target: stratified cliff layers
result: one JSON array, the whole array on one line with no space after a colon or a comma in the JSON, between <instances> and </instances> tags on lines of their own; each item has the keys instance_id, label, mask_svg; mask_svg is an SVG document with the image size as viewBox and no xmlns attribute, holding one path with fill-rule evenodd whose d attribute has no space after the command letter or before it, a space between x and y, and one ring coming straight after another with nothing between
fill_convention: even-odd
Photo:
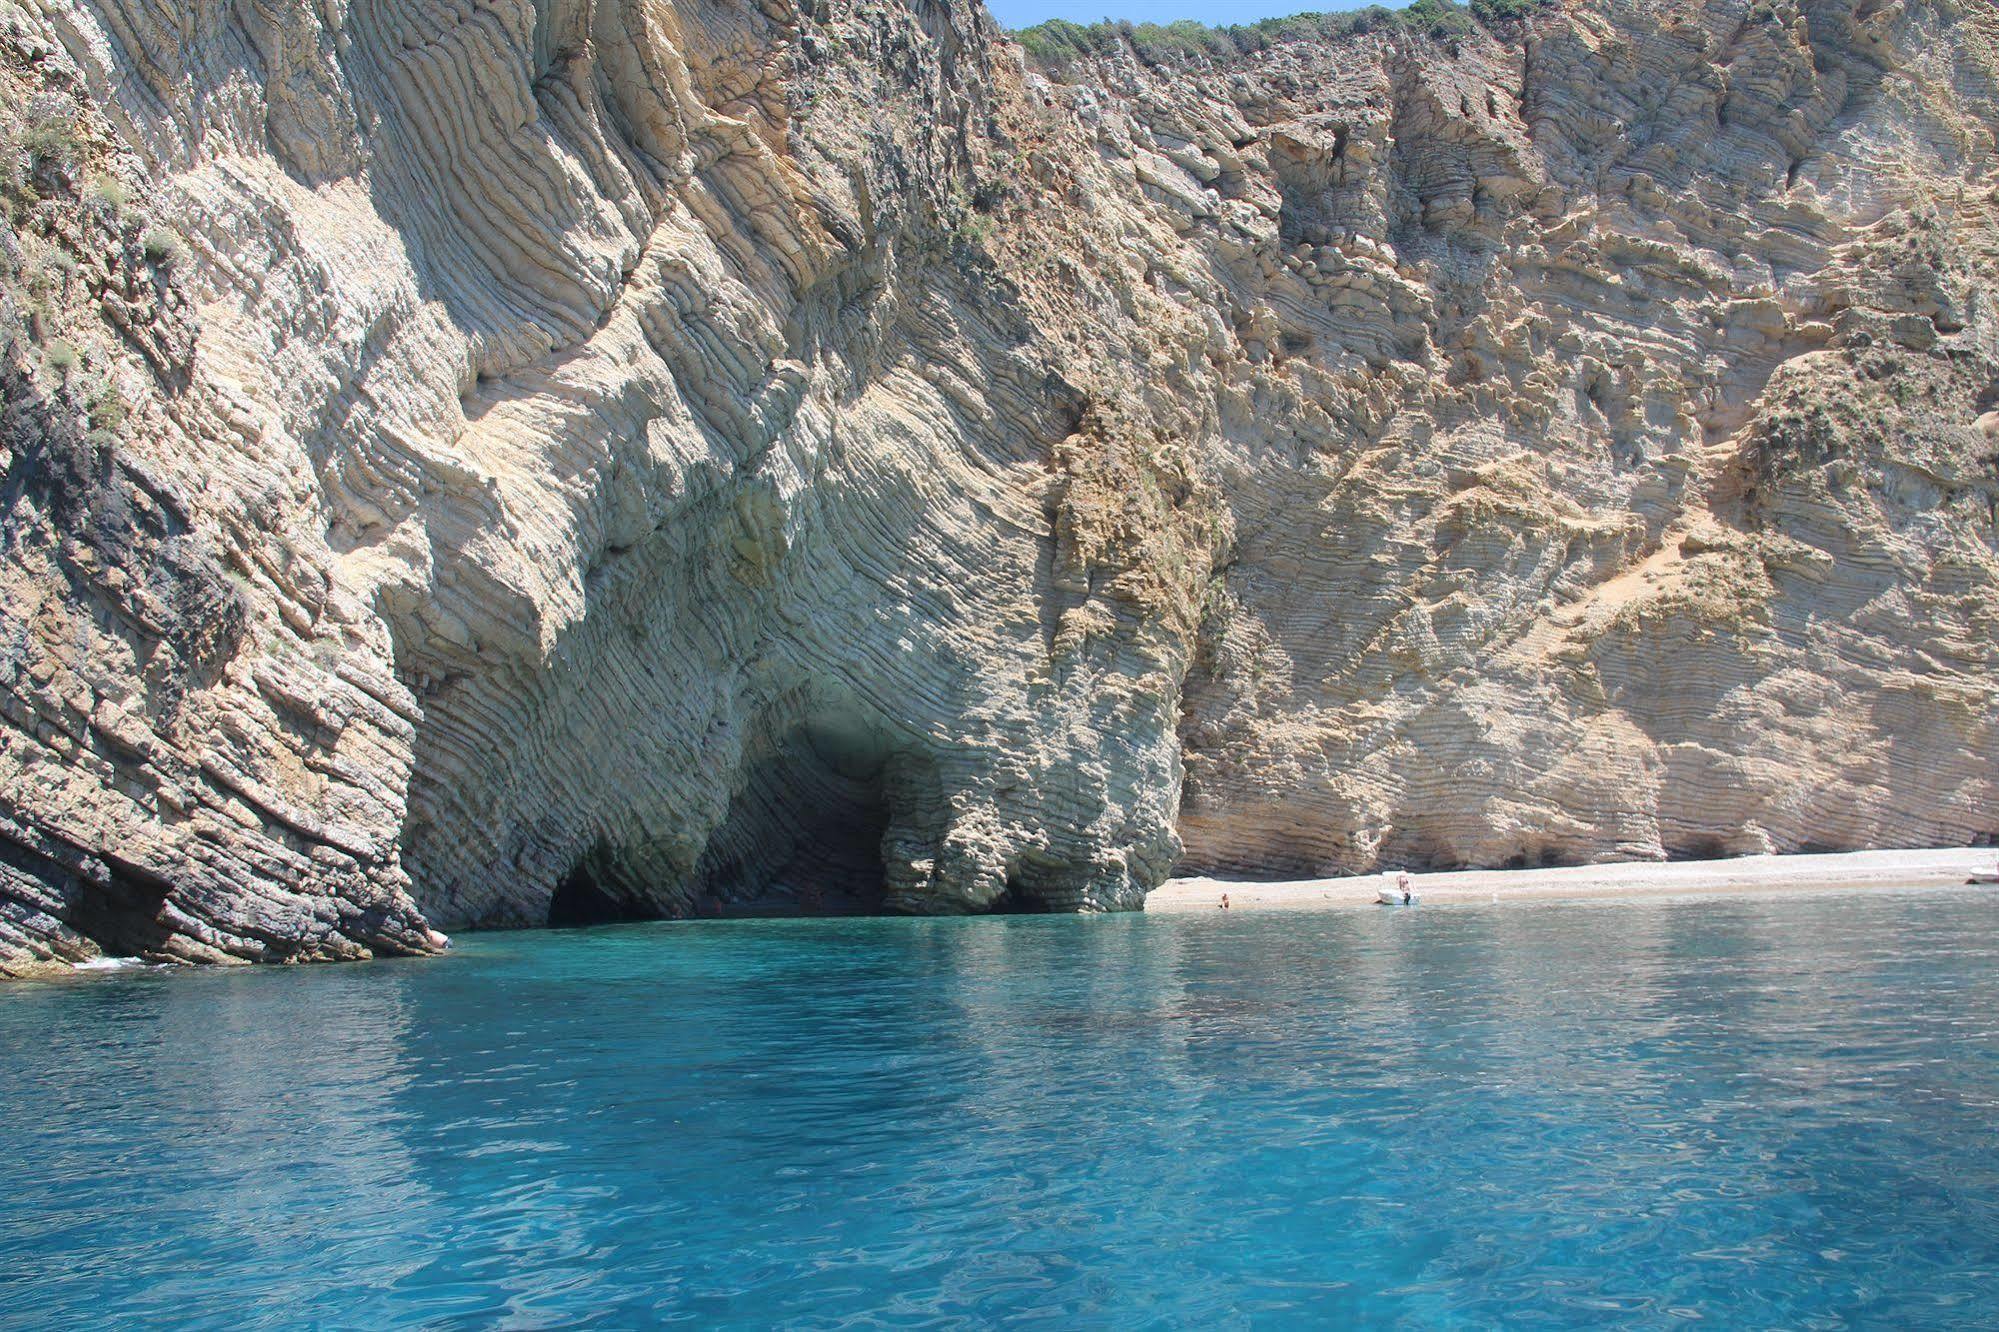
<instances>
[{"instance_id":1,"label":"stratified cliff layers","mask_svg":"<svg viewBox=\"0 0 1999 1332\"><path fill-rule=\"evenodd\" d=\"M1147 62L1126 43L1038 72L975 5L914 0L335 0L321 6L0 0L0 113L8 141L0 603L0 972L118 952L190 960L297 960L432 950L442 927L758 910L1134 908L1170 868L1294 873L1991 840L1999 830L1999 18L1980 0L1579 0L1435 37L1400 28Z\"/></svg>"}]
</instances>

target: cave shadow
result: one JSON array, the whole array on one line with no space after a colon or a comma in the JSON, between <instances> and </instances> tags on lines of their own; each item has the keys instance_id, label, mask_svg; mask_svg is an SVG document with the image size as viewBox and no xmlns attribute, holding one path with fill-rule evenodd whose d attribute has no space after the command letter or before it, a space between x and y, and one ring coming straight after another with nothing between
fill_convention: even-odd
<instances>
[{"instance_id":1,"label":"cave shadow","mask_svg":"<svg viewBox=\"0 0 1999 1332\"><path fill-rule=\"evenodd\" d=\"M36 903L53 903L55 917L67 928L94 942L104 956L170 960L166 947L174 932L164 918L173 887L169 880L141 866L107 852L96 856L65 840L47 835L38 846L0 807L0 908L17 899L21 908L33 911Z\"/></svg>"},{"instance_id":2,"label":"cave shadow","mask_svg":"<svg viewBox=\"0 0 1999 1332\"><path fill-rule=\"evenodd\" d=\"M723 818L710 836L691 874L672 887L649 880L646 866L601 845L582 858L550 898L546 922L551 927L594 926L678 917L803 917L885 915L886 877L883 844L892 817L890 792L899 754L882 730L852 712L828 709L773 728L774 739L746 761Z\"/></svg>"}]
</instances>

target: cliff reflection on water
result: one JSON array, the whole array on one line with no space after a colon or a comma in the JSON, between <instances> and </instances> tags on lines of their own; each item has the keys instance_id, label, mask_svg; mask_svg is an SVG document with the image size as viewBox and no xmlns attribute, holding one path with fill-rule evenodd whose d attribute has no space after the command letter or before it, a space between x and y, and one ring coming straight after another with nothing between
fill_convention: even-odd
<instances>
[{"instance_id":1,"label":"cliff reflection on water","mask_svg":"<svg viewBox=\"0 0 1999 1332\"><path fill-rule=\"evenodd\" d=\"M1701 1316L1727 1324L1989 1325L1999 1303L1999 901L1972 894L1158 918L711 922L471 938L453 959L286 971L122 975L0 990L0 1031L12 1073L0 1093L17 1160L0 1201L0 1326L40 1327L113 1321L254 1326L611 1325L1040 1316L1057 1323L1267 1323L1309 1318L1575 1324Z\"/></svg>"}]
</instances>

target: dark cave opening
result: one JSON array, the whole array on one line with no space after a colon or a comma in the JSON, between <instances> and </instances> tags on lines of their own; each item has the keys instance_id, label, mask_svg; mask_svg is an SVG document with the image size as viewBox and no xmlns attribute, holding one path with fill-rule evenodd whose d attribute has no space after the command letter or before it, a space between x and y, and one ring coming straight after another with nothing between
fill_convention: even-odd
<instances>
[{"instance_id":1,"label":"dark cave opening","mask_svg":"<svg viewBox=\"0 0 1999 1332\"><path fill-rule=\"evenodd\" d=\"M1556 845L1545 844L1521 848L1503 862L1499 868L1511 870L1542 869L1576 866L1588 863L1587 858L1578 854L1572 849Z\"/></svg>"},{"instance_id":2,"label":"dark cave opening","mask_svg":"<svg viewBox=\"0 0 1999 1332\"><path fill-rule=\"evenodd\" d=\"M698 909L710 914L810 916L876 914L883 910L886 883L882 844L890 823L889 786L897 750L880 731L852 713L825 710L791 727L747 767L723 822L713 834L697 868Z\"/></svg>"},{"instance_id":3,"label":"dark cave opening","mask_svg":"<svg viewBox=\"0 0 1999 1332\"><path fill-rule=\"evenodd\" d=\"M154 871L107 852L94 855L65 840L50 836L40 848L0 827L0 906L9 902L8 879L19 878L24 898L54 898L61 923L94 941L105 956L158 957L174 930L162 919L173 886Z\"/></svg>"},{"instance_id":4,"label":"dark cave opening","mask_svg":"<svg viewBox=\"0 0 1999 1332\"><path fill-rule=\"evenodd\" d=\"M985 910L983 914L992 915L1022 915L1051 914L1050 908L1042 898L1031 893L1014 878L1009 877L1004 890Z\"/></svg>"},{"instance_id":5,"label":"dark cave opening","mask_svg":"<svg viewBox=\"0 0 1999 1332\"><path fill-rule=\"evenodd\" d=\"M690 917L802 916L880 914L885 910L886 882L883 842L891 823L891 787L910 770L907 754L853 708L808 707L795 700L781 714L762 718L735 774L725 811L690 864L661 855L658 842L632 847L602 842L583 854L552 891L544 920L549 927L582 927Z\"/></svg>"},{"instance_id":6,"label":"dark cave opening","mask_svg":"<svg viewBox=\"0 0 1999 1332\"><path fill-rule=\"evenodd\" d=\"M593 864L593 858L585 857L558 885L549 902L546 924L553 928L570 928L633 922L658 918L659 912L647 910L612 890Z\"/></svg>"},{"instance_id":7,"label":"dark cave opening","mask_svg":"<svg viewBox=\"0 0 1999 1332\"><path fill-rule=\"evenodd\" d=\"M1664 847L1670 862L1711 860L1730 858L1733 854L1723 837L1708 835L1692 835L1675 839Z\"/></svg>"}]
</instances>

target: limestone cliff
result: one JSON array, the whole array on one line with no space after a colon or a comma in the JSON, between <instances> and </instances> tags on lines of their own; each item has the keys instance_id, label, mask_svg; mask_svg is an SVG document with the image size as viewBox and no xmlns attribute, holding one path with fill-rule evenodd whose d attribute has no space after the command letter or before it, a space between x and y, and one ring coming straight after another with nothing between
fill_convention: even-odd
<instances>
[{"instance_id":1,"label":"limestone cliff","mask_svg":"<svg viewBox=\"0 0 1999 1332\"><path fill-rule=\"evenodd\" d=\"M1433 34L1402 25L1163 55L1110 39L1051 66L1027 60L976 4L920 0L336 0L316 6L0 0L0 112L9 152L0 613L0 972L111 951L193 960L291 960L430 950L437 928L716 911L1134 908L1173 865L1264 873L1986 840L1998 832L1999 604L1999 17L1971 0L1591 0Z\"/></svg>"}]
</instances>

